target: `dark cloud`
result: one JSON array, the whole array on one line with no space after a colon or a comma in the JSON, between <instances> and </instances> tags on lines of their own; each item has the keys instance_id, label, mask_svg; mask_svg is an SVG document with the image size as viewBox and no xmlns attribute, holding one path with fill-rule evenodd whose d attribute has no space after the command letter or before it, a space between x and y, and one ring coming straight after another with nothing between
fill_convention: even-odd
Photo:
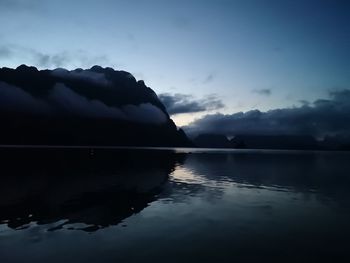
<instances>
[{"instance_id":1,"label":"dark cloud","mask_svg":"<svg viewBox=\"0 0 350 263\"><path fill-rule=\"evenodd\" d=\"M34 60L39 67L47 68L54 67L62 67L66 65L72 61L72 57L66 52L62 52L54 55L44 54L40 52L34 50L30 50L31 53L34 58Z\"/></svg>"},{"instance_id":2,"label":"dark cloud","mask_svg":"<svg viewBox=\"0 0 350 263\"><path fill-rule=\"evenodd\" d=\"M45 54L34 50L30 50L34 60L34 63L40 67L45 68L49 68L66 67L72 64L78 64L79 67L90 67L97 64L108 64L109 62L106 56L90 56L87 52L79 50L80 51L74 51L70 52L66 51L54 54Z\"/></svg>"},{"instance_id":3,"label":"dark cloud","mask_svg":"<svg viewBox=\"0 0 350 263\"><path fill-rule=\"evenodd\" d=\"M48 104L40 99L36 98L22 89L18 87L0 81L0 109L10 110L14 111L18 111L45 112L49 112L49 108Z\"/></svg>"},{"instance_id":4,"label":"dark cloud","mask_svg":"<svg viewBox=\"0 0 350 263\"><path fill-rule=\"evenodd\" d=\"M299 100L300 103L304 106L310 106L310 102L306 100Z\"/></svg>"},{"instance_id":5,"label":"dark cloud","mask_svg":"<svg viewBox=\"0 0 350 263\"><path fill-rule=\"evenodd\" d=\"M7 59L9 58L20 61L20 63L31 64L35 65L41 68L48 68L67 67L73 65L80 67L90 67L97 64L109 64L109 61L107 57L103 55L99 56L92 56L87 52L82 50L68 51L64 51L52 54L40 52L34 49L28 48L22 46L9 44L7 45L0 45L0 59Z\"/></svg>"},{"instance_id":6,"label":"dark cloud","mask_svg":"<svg viewBox=\"0 0 350 263\"><path fill-rule=\"evenodd\" d=\"M161 110L155 106L149 103L145 103L138 105L125 105L119 108L108 106L101 101L87 98L75 92L63 84L61 83L56 83L50 93L48 99L51 102L57 107L62 110L84 116L98 118L112 118L137 122L145 123L160 124L166 122L167 118Z\"/></svg>"},{"instance_id":7,"label":"dark cloud","mask_svg":"<svg viewBox=\"0 0 350 263\"><path fill-rule=\"evenodd\" d=\"M108 106L100 100L89 99L75 92L71 89L61 83L56 83L52 89L50 90L47 98L36 98L22 89L18 87L2 82L0 82L0 109L16 111L39 112L39 113L48 114L61 112L65 112L72 114L89 117L100 118L108 118L145 123L160 124L167 121L166 115L157 107L149 103L143 103L139 105L133 105L131 104L120 107L114 107Z\"/></svg>"},{"instance_id":8,"label":"dark cloud","mask_svg":"<svg viewBox=\"0 0 350 263\"><path fill-rule=\"evenodd\" d=\"M205 84L209 83L213 81L215 77L215 74L214 73L210 73L210 75L209 73L205 79L204 79L203 83Z\"/></svg>"},{"instance_id":9,"label":"dark cloud","mask_svg":"<svg viewBox=\"0 0 350 263\"><path fill-rule=\"evenodd\" d=\"M43 0L0 0L0 12L3 11L11 11L16 12L24 10L33 10L37 9L44 3Z\"/></svg>"},{"instance_id":10,"label":"dark cloud","mask_svg":"<svg viewBox=\"0 0 350 263\"><path fill-rule=\"evenodd\" d=\"M269 89L256 89L251 92L261 95L267 96L271 95L271 90Z\"/></svg>"},{"instance_id":11,"label":"dark cloud","mask_svg":"<svg viewBox=\"0 0 350 263\"><path fill-rule=\"evenodd\" d=\"M172 115L184 113L189 113L200 112L210 110L214 110L219 109L224 107L223 102L215 95L209 95L202 99L194 99L193 96L185 94L178 94L180 93L174 94L164 93L159 95L159 98L166 107L169 114Z\"/></svg>"},{"instance_id":12,"label":"dark cloud","mask_svg":"<svg viewBox=\"0 0 350 263\"><path fill-rule=\"evenodd\" d=\"M102 72L97 72L84 70L78 71L70 71L62 68L58 68L51 71L51 75L65 79L72 79L85 80L85 81L93 83L97 85L104 86L110 86L114 83L107 79L105 74Z\"/></svg>"},{"instance_id":13,"label":"dark cloud","mask_svg":"<svg viewBox=\"0 0 350 263\"><path fill-rule=\"evenodd\" d=\"M337 91L329 93L330 98L317 100L309 104L305 103L300 107L285 108L272 110L266 112L262 112L258 110L225 115L225 114L217 114L207 115L202 118L195 121L184 127L188 134L194 135L202 133L207 133L224 134L230 136L241 134L253 134L276 135L286 134L303 135L312 135L318 137L322 137L326 135L332 135L350 136L350 89L345 90Z\"/></svg>"}]
</instances>

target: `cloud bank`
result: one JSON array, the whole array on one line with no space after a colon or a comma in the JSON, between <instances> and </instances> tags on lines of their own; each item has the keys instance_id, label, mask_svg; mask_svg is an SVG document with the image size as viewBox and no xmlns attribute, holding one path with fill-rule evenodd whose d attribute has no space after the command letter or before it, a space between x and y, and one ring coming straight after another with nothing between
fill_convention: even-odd
<instances>
[{"instance_id":1,"label":"cloud bank","mask_svg":"<svg viewBox=\"0 0 350 263\"><path fill-rule=\"evenodd\" d=\"M159 99L160 99L167 109L168 113L171 115L186 113L190 113L201 112L210 110L214 110L223 108L224 106L223 102L214 95L210 95L202 99L194 99L193 96L186 94L181 94L177 93L177 94L164 93L159 95Z\"/></svg>"},{"instance_id":2,"label":"cloud bank","mask_svg":"<svg viewBox=\"0 0 350 263\"><path fill-rule=\"evenodd\" d=\"M0 72L5 81L0 81L0 112L6 115L11 113L30 114L37 114L45 116L77 116L90 118L115 119L132 122L152 124L162 124L168 122L168 117L159 100L150 89L130 77L124 72L115 71L109 68L105 69L96 66L89 70L78 70L70 71L63 69L58 69L51 71L39 71L33 67L21 66L15 70L4 69ZM17 83L7 83L6 79L15 79ZM127 81L124 83L118 83L121 81Z\"/></svg>"},{"instance_id":3,"label":"cloud bank","mask_svg":"<svg viewBox=\"0 0 350 263\"><path fill-rule=\"evenodd\" d=\"M27 112L40 113L44 112L49 113L49 108L48 104L41 100L36 98L22 89L18 87L8 84L4 82L0 82L0 109L3 110Z\"/></svg>"},{"instance_id":4,"label":"cloud bank","mask_svg":"<svg viewBox=\"0 0 350 263\"><path fill-rule=\"evenodd\" d=\"M122 120L142 123L157 124L165 123L168 119L161 110L155 106L149 103L144 103L137 105L128 104L119 108L109 106L98 100L90 100L83 96L73 91L61 83L56 83L50 93L48 99L50 105L54 105L55 110L63 111L71 114L75 114L88 117L99 118L109 118Z\"/></svg>"},{"instance_id":5,"label":"cloud bank","mask_svg":"<svg viewBox=\"0 0 350 263\"><path fill-rule=\"evenodd\" d=\"M207 115L200 119L196 120L183 128L186 132L192 136L203 133L208 133L223 134L229 136L241 134L278 135L284 134L289 135L312 135L319 138L327 135L334 136L350 136L350 89L330 92L329 99L320 99L308 104L304 103L301 107L297 107L276 109L265 112L255 110L230 114L215 114Z\"/></svg>"},{"instance_id":6,"label":"cloud bank","mask_svg":"<svg viewBox=\"0 0 350 263\"><path fill-rule=\"evenodd\" d=\"M61 78L66 79L86 80L85 81L93 83L97 85L106 86L112 86L113 84L112 82L107 79L104 73L100 72L88 71L84 70L76 71L71 71L61 68L57 68L51 72L51 75Z\"/></svg>"}]
</instances>

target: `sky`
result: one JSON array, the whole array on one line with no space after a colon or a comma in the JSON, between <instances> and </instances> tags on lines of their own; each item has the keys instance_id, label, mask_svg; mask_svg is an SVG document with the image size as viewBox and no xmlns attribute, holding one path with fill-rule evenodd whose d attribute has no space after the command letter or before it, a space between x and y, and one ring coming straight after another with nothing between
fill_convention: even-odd
<instances>
[{"instance_id":1,"label":"sky","mask_svg":"<svg viewBox=\"0 0 350 263\"><path fill-rule=\"evenodd\" d=\"M266 111L282 108L301 107L306 104L330 98L331 94L350 88L350 2L345 0L215 0L130 0L126 1L110 0L0 0L0 67L16 67L21 64L33 65L41 69L63 67L69 69L90 67L96 64L130 72L137 78L141 79L169 104L170 113L178 126L187 125L192 121L208 114L232 114L254 110ZM186 112L186 107L177 107L182 104L195 106Z\"/></svg>"}]
</instances>

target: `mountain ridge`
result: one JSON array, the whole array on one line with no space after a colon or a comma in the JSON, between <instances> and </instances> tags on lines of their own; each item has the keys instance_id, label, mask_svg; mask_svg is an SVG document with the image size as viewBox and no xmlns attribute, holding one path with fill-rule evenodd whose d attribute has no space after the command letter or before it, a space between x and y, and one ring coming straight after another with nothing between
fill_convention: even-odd
<instances>
[{"instance_id":1,"label":"mountain ridge","mask_svg":"<svg viewBox=\"0 0 350 263\"><path fill-rule=\"evenodd\" d=\"M151 88L147 87L143 81L137 81L129 72L94 66L88 69L65 70L67 69L42 70L21 64L17 69L0 68L0 121L2 125L0 143L4 144L91 145L138 146L190 146L191 143L183 131L177 128L167 112L165 107Z\"/></svg>"}]
</instances>

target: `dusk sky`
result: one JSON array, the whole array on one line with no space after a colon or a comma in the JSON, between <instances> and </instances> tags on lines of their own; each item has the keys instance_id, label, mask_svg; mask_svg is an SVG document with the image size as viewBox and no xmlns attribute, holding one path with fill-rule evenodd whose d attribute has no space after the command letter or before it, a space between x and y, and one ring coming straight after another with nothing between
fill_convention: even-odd
<instances>
[{"instance_id":1,"label":"dusk sky","mask_svg":"<svg viewBox=\"0 0 350 263\"><path fill-rule=\"evenodd\" d=\"M0 0L0 67L16 67L21 64L33 65L41 69L62 67L72 69L79 67L88 68L96 64L130 72L138 79L143 79L156 93L164 96L176 94L180 98L203 102L214 102L214 106L195 113L176 114L172 117L179 126L206 114L219 112L228 114L255 109L263 111L272 109L299 106L305 101L313 102L318 99L329 97L329 93L349 89L350 77L350 1L330 0L274 0L218 0L214 1L178 0L135 0L123 1L101 0L51 0Z\"/></svg>"}]
</instances>

